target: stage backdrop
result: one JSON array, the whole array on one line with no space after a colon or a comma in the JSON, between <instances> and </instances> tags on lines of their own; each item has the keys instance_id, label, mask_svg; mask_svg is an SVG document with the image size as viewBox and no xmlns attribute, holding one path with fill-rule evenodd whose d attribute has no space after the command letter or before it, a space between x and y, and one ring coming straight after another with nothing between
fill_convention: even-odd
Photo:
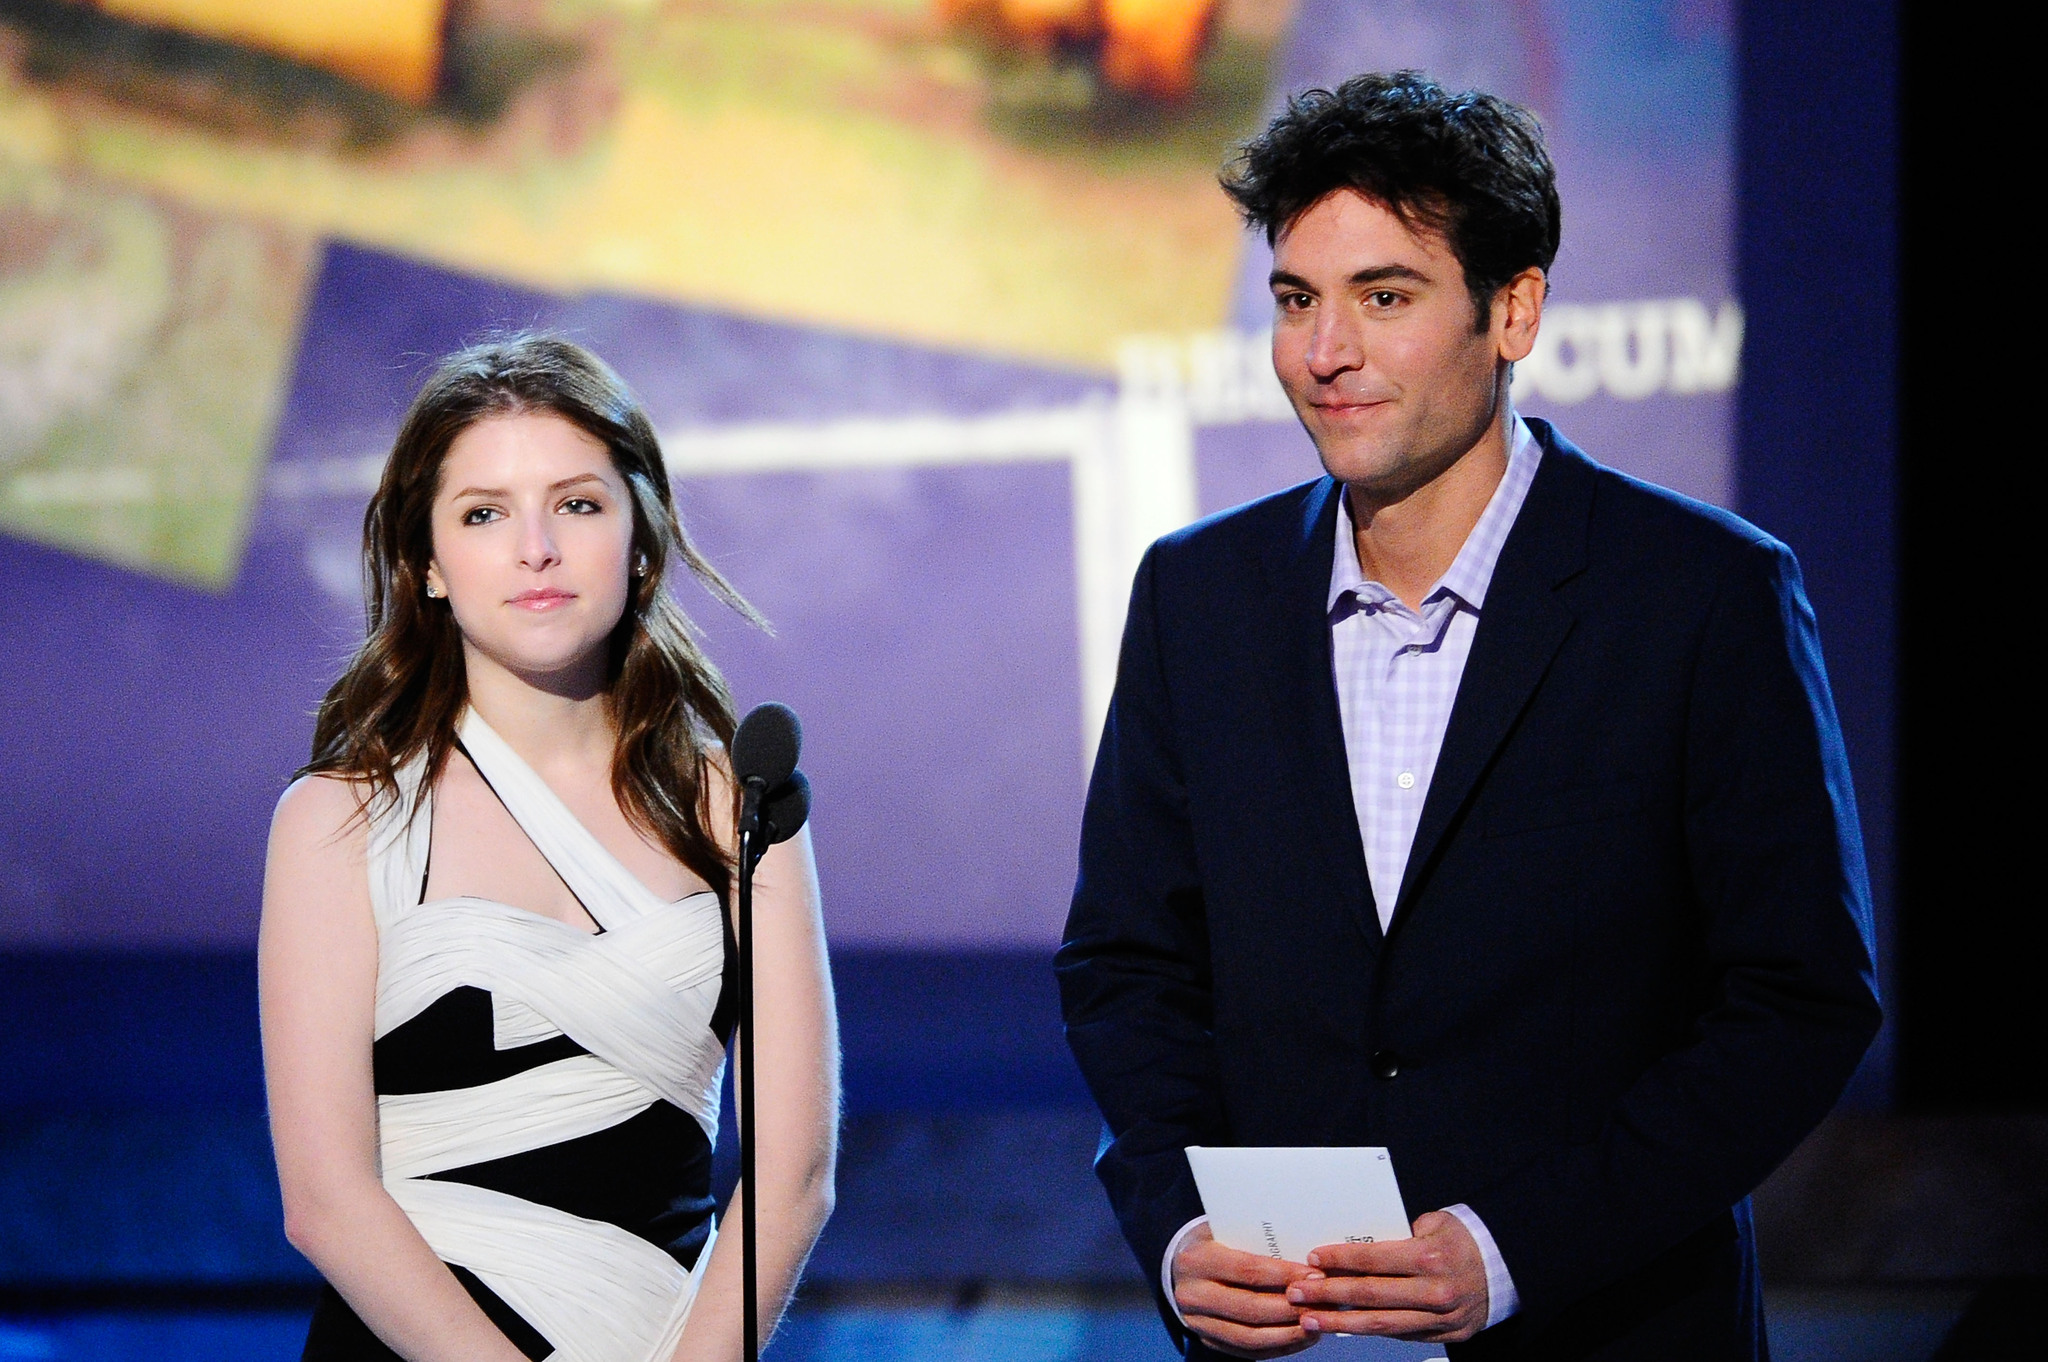
<instances>
[{"instance_id":1,"label":"stage backdrop","mask_svg":"<svg viewBox=\"0 0 2048 1362\"><path fill-rule=\"evenodd\" d=\"M1516 394L1607 463L1733 505L1731 410L1743 332L1731 265L1732 31L1722 0L1176 0L1147 7L1052 0L527 0L300 7L43 1L0 4L0 646L0 948L246 949L254 938L267 814L307 748L312 708L360 635L360 513L400 414L433 357L499 328L549 325L595 347L636 386L662 430L689 530L775 625L769 636L689 596L743 704L781 698L803 715L829 926L836 947L1049 950L1065 912L1084 775L1108 690L1131 567L1158 533L1318 472L1267 365L1266 259L1213 186L1217 163L1292 90L1406 65L1527 103L1544 121L1561 174L1566 227L1541 343Z\"/></svg>"}]
</instances>

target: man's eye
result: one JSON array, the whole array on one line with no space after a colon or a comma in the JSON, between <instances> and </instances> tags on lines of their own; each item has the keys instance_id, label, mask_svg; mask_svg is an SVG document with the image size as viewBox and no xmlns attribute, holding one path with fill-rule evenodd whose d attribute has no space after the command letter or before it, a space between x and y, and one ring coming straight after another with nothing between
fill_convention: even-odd
<instances>
[{"instance_id":1,"label":"man's eye","mask_svg":"<svg viewBox=\"0 0 2048 1362\"><path fill-rule=\"evenodd\" d=\"M1402 296L1397 292L1386 290L1374 291L1368 295L1369 300L1374 307L1382 309L1390 309L1403 301Z\"/></svg>"},{"instance_id":2,"label":"man's eye","mask_svg":"<svg viewBox=\"0 0 2048 1362\"><path fill-rule=\"evenodd\" d=\"M1313 300L1309 295L1302 293L1288 293L1277 296L1281 308L1289 310L1301 310L1312 305Z\"/></svg>"}]
</instances>

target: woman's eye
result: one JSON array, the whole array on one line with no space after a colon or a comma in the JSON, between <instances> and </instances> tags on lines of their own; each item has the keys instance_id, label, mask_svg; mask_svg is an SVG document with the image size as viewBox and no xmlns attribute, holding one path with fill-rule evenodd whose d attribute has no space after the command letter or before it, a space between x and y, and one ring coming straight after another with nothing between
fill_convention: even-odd
<instances>
[{"instance_id":1,"label":"woman's eye","mask_svg":"<svg viewBox=\"0 0 2048 1362\"><path fill-rule=\"evenodd\" d=\"M600 512L602 508L597 502L589 498L581 497L572 497L563 502L560 509L571 514L592 514Z\"/></svg>"},{"instance_id":2,"label":"woman's eye","mask_svg":"<svg viewBox=\"0 0 2048 1362\"><path fill-rule=\"evenodd\" d=\"M481 506L475 507L464 513L461 523L465 525L477 525L482 524L497 516L495 508Z\"/></svg>"}]
</instances>

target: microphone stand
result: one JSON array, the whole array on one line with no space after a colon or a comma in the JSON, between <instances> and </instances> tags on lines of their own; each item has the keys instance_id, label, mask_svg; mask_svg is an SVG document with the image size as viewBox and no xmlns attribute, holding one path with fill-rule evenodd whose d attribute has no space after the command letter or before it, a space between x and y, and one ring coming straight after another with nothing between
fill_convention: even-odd
<instances>
[{"instance_id":1,"label":"microphone stand","mask_svg":"<svg viewBox=\"0 0 2048 1362\"><path fill-rule=\"evenodd\" d=\"M735 912L737 946L739 1095L738 1100L741 1146L743 1314L743 1362L759 1362L759 1339L755 1099L756 1095L754 977L752 893L755 862L754 844L759 832L759 811L764 782L757 777L746 782L739 834L739 875Z\"/></svg>"},{"instance_id":2,"label":"microphone stand","mask_svg":"<svg viewBox=\"0 0 2048 1362\"><path fill-rule=\"evenodd\" d=\"M790 838L809 816L809 783L796 767L802 735L795 714L786 706L771 702L751 710L733 734L730 751L743 794L738 827L738 879L733 908L736 943L738 1106L741 1143L743 1350L744 1362L758 1362L761 1344L758 1247L759 1201L756 1114L757 1082L753 878L758 860L769 844Z\"/></svg>"}]
</instances>

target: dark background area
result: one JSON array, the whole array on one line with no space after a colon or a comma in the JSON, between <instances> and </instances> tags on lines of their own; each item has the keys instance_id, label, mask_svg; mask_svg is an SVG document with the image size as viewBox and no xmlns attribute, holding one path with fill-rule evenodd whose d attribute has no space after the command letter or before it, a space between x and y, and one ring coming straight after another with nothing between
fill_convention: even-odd
<instances>
[{"instance_id":1,"label":"dark background area","mask_svg":"<svg viewBox=\"0 0 2048 1362\"><path fill-rule=\"evenodd\" d=\"M1740 510L1794 547L1805 568L1854 765L1877 906L1887 1024L1840 1109L1757 1194L1760 1247L1768 1283L1864 1293L1865 1302L1939 1282L1969 1290L1968 1306L1937 1354L1942 1359L2048 1357L2048 1089L2048 1032L2041 1011L2042 895L2023 880L2035 801L2025 779L2038 749L2032 670L2022 659L2027 511L2020 318L1984 223L2017 154L2023 134L1996 114L2002 90L1984 71L1998 37L1925 0L1896 5L1756 2L1743 5L1739 265L1749 323L1738 432Z\"/></svg>"},{"instance_id":2,"label":"dark background area","mask_svg":"<svg viewBox=\"0 0 2048 1362\"><path fill-rule=\"evenodd\" d=\"M2024 187L2040 160L2030 131L2010 118L2014 98L1992 35L1923 0L1906 5L1900 49L1903 128L1898 411L1901 452L1899 837L1901 1042L1898 1069L1902 1103L1915 1110L2048 1112L2048 1021L2044 1021L2042 969L2048 953L2043 890L2027 871L2040 836L2041 665L2026 663L2030 587L2039 580L2040 531L2032 493L2043 440L2027 403L2041 384L2026 317L1994 227L2008 181Z\"/></svg>"},{"instance_id":3,"label":"dark background area","mask_svg":"<svg viewBox=\"0 0 2048 1362\"><path fill-rule=\"evenodd\" d=\"M2041 437L2022 432L2021 318L2025 315L1981 224L2022 134L1996 116L1997 87L1978 74L1994 37L1925 0L1894 6L1807 1L1743 6L1740 263L1749 327L1741 392L1739 503L1743 514L1795 547L1808 577L1856 775L1880 924L1890 924L1884 985L1890 1019L1851 1095L1853 1105L1916 1111L2048 1111L2048 1032L2039 1003L2044 895L2021 875L2037 801L2025 776L2037 759L2040 684L2024 653L2030 497L2021 490Z\"/></svg>"},{"instance_id":4,"label":"dark background area","mask_svg":"<svg viewBox=\"0 0 2048 1362\"><path fill-rule=\"evenodd\" d=\"M1798 3L1747 3L1742 7L1737 250L1740 286L1748 321L1738 407L1738 510L1798 553L1817 616L1857 786L1880 934L1880 962L1890 957L1897 896L1897 713L1898 279L1899 129L1896 13L1891 6L1802 0ZM1900 1018L1892 978L1884 977L1890 1017L1850 1091L1851 1105L1888 1106Z\"/></svg>"}]
</instances>

